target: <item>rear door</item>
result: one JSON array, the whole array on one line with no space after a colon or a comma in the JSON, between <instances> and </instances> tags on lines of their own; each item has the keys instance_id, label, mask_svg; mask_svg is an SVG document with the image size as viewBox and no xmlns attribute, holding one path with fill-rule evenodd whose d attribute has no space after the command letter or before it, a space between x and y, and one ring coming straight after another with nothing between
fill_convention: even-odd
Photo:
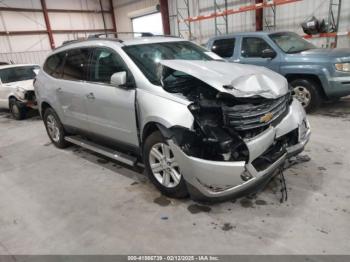
<instances>
[{"instance_id":1,"label":"rear door","mask_svg":"<svg viewBox=\"0 0 350 262\"><path fill-rule=\"evenodd\" d=\"M217 39L213 41L213 43L211 47L211 51L215 53L221 57L226 59L228 60L232 60L234 55L235 46L236 40L233 36L229 38Z\"/></svg>"},{"instance_id":2,"label":"rear door","mask_svg":"<svg viewBox=\"0 0 350 262\"><path fill-rule=\"evenodd\" d=\"M252 37L241 37L241 50L239 60L240 63L247 64L251 64L266 67L274 71L279 72L279 58L277 53L263 38L259 37ZM263 58L263 52L267 50L275 51L276 56L273 58Z\"/></svg>"},{"instance_id":3,"label":"rear door","mask_svg":"<svg viewBox=\"0 0 350 262\"><path fill-rule=\"evenodd\" d=\"M64 124L73 127L83 130L87 130L88 128L86 110L86 95L87 93L86 82L89 70L89 60L92 48L77 48L66 51L64 65L62 71L62 75L56 84L57 84L55 88L56 96L58 100Z\"/></svg>"},{"instance_id":4,"label":"rear door","mask_svg":"<svg viewBox=\"0 0 350 262\"><path fill-rule=\"evenodd\" d=\"M133 85L134 79L126 64L116 51L108 48L96 48L92 56L91 63L91 68L89 82L86 86L86 90L87 112L90 131L104 138L118 141L128 146L138 146L138 141L135 108L135 100L136 88L127 89L111 85L111 76L115 73L125 71L127 72L127 82Z\"/></svg>"}]
</instances>

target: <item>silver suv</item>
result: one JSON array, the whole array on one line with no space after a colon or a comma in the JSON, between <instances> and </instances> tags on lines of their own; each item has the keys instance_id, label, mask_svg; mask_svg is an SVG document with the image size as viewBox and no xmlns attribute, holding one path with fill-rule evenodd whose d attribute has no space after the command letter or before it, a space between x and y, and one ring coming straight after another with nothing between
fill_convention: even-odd
<instances>
[{"instance_id":1,"label":"silver suv","mask_svg":"<svg viewBox=\"0 0 350 262\"><path fill-rule=\"evenodd\" d=\"M170 37L143 37L124 41L116 39L91 39L67 44L55 50L47 59L34 84L39 107L48 134L55 146L63 148L73 143L129 165L143 163L149 178L160 191L167 196L181 198L190 194L193 198L218 199L241 195L255 190L269 181L290 157L300 153L309 139L310 131L304 110L300 103L292 98L286 79L280 75L262 67L227 63L214 54L188 41Z\"/></svg>"}]
</instances>

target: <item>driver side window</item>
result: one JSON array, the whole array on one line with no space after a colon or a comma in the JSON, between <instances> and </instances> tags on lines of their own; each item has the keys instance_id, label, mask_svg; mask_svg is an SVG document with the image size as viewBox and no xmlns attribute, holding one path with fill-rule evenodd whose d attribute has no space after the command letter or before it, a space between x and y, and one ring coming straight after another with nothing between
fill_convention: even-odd
<instances>
[{"instance_id":1,"label":"driver side window","mask_svg":"<svg viewBox=\"0 0 350 262\"><path fill-rule=\"evenodd\" d=\"M263 57L263 51L267 49L272 49L268 43L264 40L262 38L252 37L244 37L242 43L242 51L241 53L242 57L248 58L259 57Z\"/></svg>"},{"instance_id":2,"label":"driver side window","mask_svg":"<svg viewBox=\"0 0 350 262\"><path fill-rule=\"evenodd\" d=\"M131 75L125 63L119 55L111 50L103 48L100 48L95 50L92 58L91 65L90 81L95 82L110 84L111 76L115 73L126 71L128 76L127 82L131 82Z\"/></svg>"}]
</instances>

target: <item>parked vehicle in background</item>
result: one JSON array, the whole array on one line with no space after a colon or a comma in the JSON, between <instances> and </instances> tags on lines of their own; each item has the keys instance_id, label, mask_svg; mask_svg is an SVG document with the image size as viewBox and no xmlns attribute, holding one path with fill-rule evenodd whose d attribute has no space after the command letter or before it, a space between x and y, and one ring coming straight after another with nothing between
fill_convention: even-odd
<instances>
[{"instance_id":1,"label":"parked vehicle in background","mask_svg":"<svg viewBox=\"0 0 350 262\"><path fill-rule=\"evenodd\" d=\"M14 65L4 65L0 66L0 108L5 108L9 109L13 117L17 120L21 120L26 117L26 113L29 108L37 109L37 104L34 91L33 80L40 69L39 65L29 64L16 64Z\"/></svg>"},{"instance_id":2,"label":"parked vehicle in background","mask_svg":"<svg viewBox=\"0 0 350 262\"><path fill-rule=\"evenodd\" d=\"M116 39L94 39L69 43L55 50L47 59L35 82L35 89L39 107L48 135L55 146L62 148L72 143L130 165L143 162L149 178L162 193L171 197L185 197L189 193L196 198L219 198L248 193L267 183L280 169L289 158L301 152L309 139L310 131L305 112L300 103L291 97L286 79L277 73L262 67L228 63L216 55L190 42L171 37L143 37L124 41Z\"/></svg>"},{"instance_id":3,"label":"parked vehicle in background","mask_svg":"<svg viewBox=\"0 0 350 262\"><path fill-rule=\"evenodd\" d=\"M285 76L293 88L293 96L299 100L307 111L315 110L324 100L333 100L350 94L350 48L322 49L316 48L315 46L296 34L291 32L278 32L274 33L264 32L248 32L246 33L238 33L230 35L213 37L209 41L207 47L217 54L231 62L247 64L252 64L266 67Z\"/></svg>"}]
</instances>

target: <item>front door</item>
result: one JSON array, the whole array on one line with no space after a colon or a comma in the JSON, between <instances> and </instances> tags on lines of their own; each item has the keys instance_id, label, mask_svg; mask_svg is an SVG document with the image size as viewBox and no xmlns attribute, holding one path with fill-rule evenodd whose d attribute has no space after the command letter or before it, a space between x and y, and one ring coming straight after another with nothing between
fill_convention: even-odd
<instances>
[{"instance_id":1,"label":"front door","mask_svg":"<svg viewBox=\"0 0 350 262\"><path fill-rule=\"evenodd\" d=\"M119 141L124 144L131 146L138 146L138 140L135 110L135 99L136 89L127 89L111 85L111 77L114 73L126 71L128 76L128 83L133 82L133 78L125 63L119 55L114 50L107 48L97 48L92 56L91 63L90 79L86 86L86 105L90 131L105 138Z\"/></svg>"},{"instance_id":2,"label":"front door","mask_svg":"<svg viewBox=\"0 0 350 262\"><path fill-rule=\"evenodd\" d=\"M245 64L251 64L259 66L263 66L277 72L279 71L279 59L276 52L276 57L272 58L264 58L262 53L268 50L275 52L273 48L262 38L258 37L243 37L241 41L241 52L239 62Z\"/></svg>"}]
</instances>

